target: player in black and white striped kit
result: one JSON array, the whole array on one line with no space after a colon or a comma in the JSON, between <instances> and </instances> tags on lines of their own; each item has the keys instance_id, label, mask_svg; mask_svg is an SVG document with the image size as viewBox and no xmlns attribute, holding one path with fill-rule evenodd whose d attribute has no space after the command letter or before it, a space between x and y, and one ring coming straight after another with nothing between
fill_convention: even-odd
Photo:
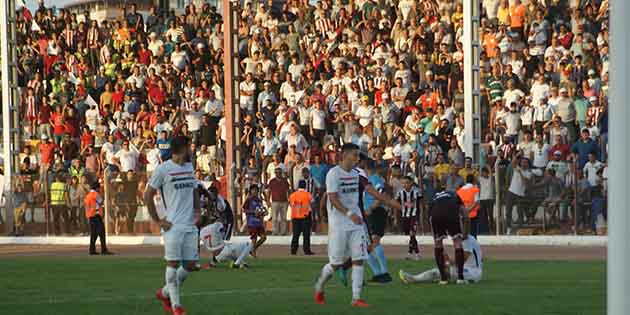
<instances>
[{"instance_id":1,"label":"player in black and white striped kit","mask_svg":"<svg viewBox=\"0 0 630 315\"><path fill-rule=\"evenodd\" d=\"M409 236L409 246L407 259L419 260L419 246L416 238L417 228L421 214L421 206L422 194L414 185L413 179L409 176L404 176L402 182L403 190L399 191L396 197L396 201L400 203L402 208L401 212L402 222L402 229L405 234Z\"/></svg>"}]
</instances>

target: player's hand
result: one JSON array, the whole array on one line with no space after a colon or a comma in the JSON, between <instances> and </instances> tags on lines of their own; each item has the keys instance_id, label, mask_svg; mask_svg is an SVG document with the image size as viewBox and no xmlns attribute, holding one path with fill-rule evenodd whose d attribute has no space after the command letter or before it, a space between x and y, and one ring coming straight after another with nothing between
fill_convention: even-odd
<instances>
[{"instance_id":1,"label":"player's hand","mask_svg":"<svg viewBox=\"0 0 630 315\"><path fill-rule=\"evenodd\" d=\"M163 219L159 221L159 225L165 232L169 230L172 226L172 223L164 219Z\"/></svg>"},{"instance_id":2,"label":"player's hand","mask_svg":"<svg viewBox=\"0 0 630 315\"><path fill-rule=\"evenodd\" d=\"M352 214L352 216L350 218L353 222L354 223L358 225L361 225L363 222L362 218L356 214Z\"/></svg>"}]
</instances>

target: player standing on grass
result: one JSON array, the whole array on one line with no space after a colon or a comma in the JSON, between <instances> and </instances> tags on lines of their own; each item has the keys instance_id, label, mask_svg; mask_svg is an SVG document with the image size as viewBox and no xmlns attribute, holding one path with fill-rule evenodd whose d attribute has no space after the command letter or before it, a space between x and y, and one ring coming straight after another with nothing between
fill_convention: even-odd
<instances>
[{"instance_id":1,"label":"player standing on grass","mask_svg":"<svg viewBox=\"0 0 630 315\"><path fill-rule=\"evenodd\" d=\"M336 269L341 268L346 258L351 256L352 264L352 305L358 307L369 307L367 303L361 299L360 295L363 284L364 270L363 263L367 258L367 240L368 236L365 232L359 201L361 192L359 188L361 179L359 173L354 169L358 162L359 158L358 146L351 144L346 144L341 148L342 156L340 164L329 171L326 177L327 201L327 206L329 222L329 241L328 245L329 263L324 266L315 286L314 301L318 304L325 304L324 291L324 285L330 278ZM374 190L369 184L366 189L378 199L389 203L393 203Z\"/></svg>"},{"instance_id":2,"label":"player standing on grass","mask_svg":"<svg viewBox=\"0 0 630 315\"><path fill-rule=\"evenodd\" d=\"M464 278L464 264L465 260L464 251L462 247L462 240L468 235L469 223L468 213L465 210L463 202L456 193L450 191L442 190L435 195L432 202L432 206L430 210L429 218L433 232L435 247L434 253L438 270L440 274L440 285L448 284L448 273L446 266L443 244L443 239L450 235L452 239L455 250L455 261L457 273L457 284L465 284L468 282Z\"/></svg>"},{"instance_id":3,"label":"player standing on grass","mask_svg":"<svg viewBox=\"0 0 630 315\"><path fill-rule=\"evenodd\" d=\"M181 136L175 136L171 142L172 158L157 167L148 183L144 196L144 201L152 218L161 228L164 242L165 256L167 263L165 276L166 285L156 291L156 297L160 300L165 311L177 315L187 314L180 303L180 294L182 286L189 272L193 271L198 259L198 232L195 222L199 215L199 195L196 189L197 181L194 176L194 169L190 162L189 141L187 137ZM159 218L154 200L154 196L159 189L166 212L165 218Z\"/></svg>"},{"instance_id":4,"label":"player standing on grass","mask_svg":"<svg viewBox=\"0 0 630 315\"><path fill-rule=\"evenodd\" d=\"M399 191L396 197L397 201L402 205L402 229L405 234L409 236L409 243L407 259L412 259L417 261L420 259L418 242L416 238L417 228L421 214L421 208L422 196L417 188L415 189L413 179L409 176L404 176L402 182L403 190Z\"/></svg>"}]
</instances>

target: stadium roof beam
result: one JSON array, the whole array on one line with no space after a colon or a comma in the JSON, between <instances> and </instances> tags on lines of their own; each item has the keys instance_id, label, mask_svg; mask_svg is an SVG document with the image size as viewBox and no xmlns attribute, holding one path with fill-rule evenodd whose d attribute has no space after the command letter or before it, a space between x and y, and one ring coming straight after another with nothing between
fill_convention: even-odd
<instances>
[{"instance_id":1,"label":"stadium roof beam","mask_svg":"<svg viewBox=\"0 0 630 315\"><path fill-rule=\"evenodd\" d=\"M19 96L17 88L17 76L16 21L16 2L13 0L0 0L0 61L2 104L2 125L3 147L4 169L4 184L4 189L6 217L5 231L10 234L13 229L12 193L13 185L13 177L19 173L19 164L18 159L20 138L19 133L19 112L17 106L19 103Z\"/></svg>"},{"instance_id":2,"label":"stadium roof beam","mask_svg":"<svg viewBox=\"0 0 630 315\"><path fill-rule=\"evenodd\" d=\"M464 120L465 130L464 143L460 144L463 148L465 155L472 158L474 164L478 164L480 160L481 127L480 112L480 7L480 0L464 0L464 32L463 36L464 54Z\"/></svg>"},{"instance_id":3,"label":"stadium roof beam","mask_svg":"<svg viewBox=\"0 0 630 315\"><path fill-rule=\"evenodd\" d=\"M630 227L630 212L628 208L630 204L630 195L627 190L630 185L630 165L627 160L630 155L630 147L627 138L630 133L630 125L628 121L630 117L630 108L627 103L630 98L630 90L627 86L630 82L630 61L628 57L630 50L630 41L626 32L630 27L630 2L626 0L611 0L610 5L610 64L610 85L609 120L609 163L608 194L609 212L608 221L609 227L607 292L608 296L607 307L609 315L625 315L630 313L630 272Z\"/></svg>"},{"instance_id":4,"label":"stadium roof beam","mask_svg":"<svg viewBox=\"0 0 630 315\"><path fill-rule=\"evenodd\" d=\"M237 149L238 148L236 139L240 139L240 108L238 104L238 53L237 49L238 39L238 15L234 8L235 2L228 0L223 0L223 29L224 53L223 57L224 67L224 96L226 136L227 140L226 147L225 171L227 178L228 192L228 200L235 210L237 206L238 194L236 188L237 171L240 166L240 155Z\"/></svg>"}]
</instances>

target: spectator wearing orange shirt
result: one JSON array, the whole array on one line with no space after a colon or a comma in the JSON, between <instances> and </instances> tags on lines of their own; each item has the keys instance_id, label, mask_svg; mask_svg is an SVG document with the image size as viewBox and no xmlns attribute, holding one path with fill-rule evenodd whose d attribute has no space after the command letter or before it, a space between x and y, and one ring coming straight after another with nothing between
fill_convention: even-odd
<instances>
[{"instance_id":1,"label":"spectator wearing orange shirt","mask_svg":"<svg viewBox=\"0 0 630 315\"><path fill-rule=\"evenodd\" d=\"M510 13L510 23L511 31L518 33L521 39L523 38L524 34L524 25L526 10L526 5L522 4L520 0L515 0L509 11Z\"/></svg>"},{"instance_id":2,"label":"spectator wearing orange shirt","mask_svg":"<svg viewBox=\"0 0 630 315\"><path fill-rule=\"evenodd\" d=\"M301 233L303 237L303 250L305 255L314 255L310 248L311 218L311 204L313 197L306 189L306 181L301 179L298 183L298 190L292 193L289 197L289 201L291 212L292 231L293 233L291 245L291 255L296 255L299 245L299 239Z\"/></svg>"}]
</instances>

